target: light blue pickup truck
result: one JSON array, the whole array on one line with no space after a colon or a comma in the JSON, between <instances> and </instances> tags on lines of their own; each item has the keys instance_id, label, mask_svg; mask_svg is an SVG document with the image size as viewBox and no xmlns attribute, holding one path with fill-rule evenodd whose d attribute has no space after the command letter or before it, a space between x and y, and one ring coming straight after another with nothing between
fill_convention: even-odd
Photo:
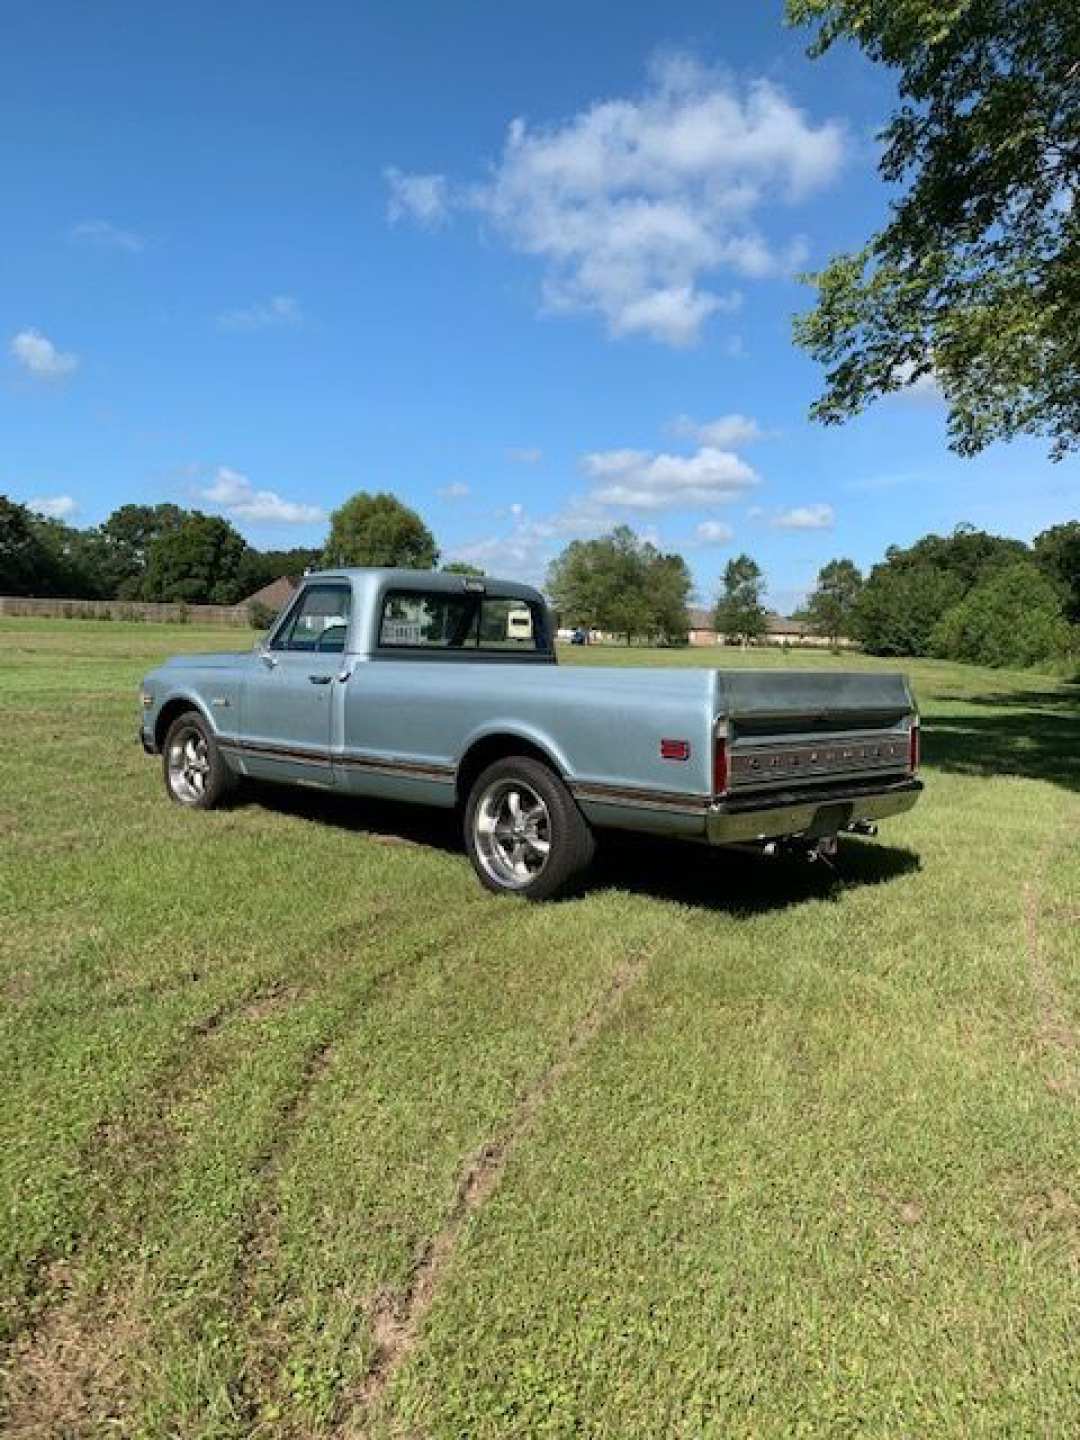
<instances>
[{"instance_id":1,"label":"light blue pickup truck","mask_svg":"<svg viewBox=\"0 0 1080 1440\"><path fill-rule=\"evenodd\" d=\"M254 649L242 654L179 655L149 674L142 683L141 741L146 752L162 755L166 791L175 802L192 807L213 807L242 777L325 787L356 795L461 809L467 850L481 882L491 890L544 900L572 887L592 860L595 832L616 827L723 846L796 847L812 855L833 851L840 831L874 833L876 820L906 811L918 800L918 717L912 696L902 675L876 672L556 666L552 618L540 593L521 583L406 570L345 569L307 575L293 601Z\"/></svg>"}]
</instances>

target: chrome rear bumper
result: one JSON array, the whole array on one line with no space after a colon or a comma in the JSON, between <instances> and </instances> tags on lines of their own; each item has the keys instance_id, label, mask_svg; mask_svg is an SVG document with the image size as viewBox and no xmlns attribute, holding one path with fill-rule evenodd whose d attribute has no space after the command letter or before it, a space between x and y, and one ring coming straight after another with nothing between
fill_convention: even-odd
<instances>
[{"instance_id":1,"label":"chrome rear bumper","mask_svg":"<svg viewBox=\"0 0 1080 1440\"><path fill-rule=\"evenodd\" d=\"M726 799L709 806L706 818L706 838L711 845L740 844L789 836L804 836L811 839L837 834L855 821L874 821L902 813L912 808L923 788L921 780L908 778L888 784L870 787L821 786L817 790L789 791Z\"/></svg>"}]
</instances>

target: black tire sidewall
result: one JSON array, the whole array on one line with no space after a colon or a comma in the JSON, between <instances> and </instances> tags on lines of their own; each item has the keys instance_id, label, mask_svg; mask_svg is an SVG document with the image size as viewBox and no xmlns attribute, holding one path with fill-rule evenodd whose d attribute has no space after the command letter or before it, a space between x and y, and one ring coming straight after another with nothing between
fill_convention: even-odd
<instances>
[{"instance_id":1,"label":"black tire sidewall","mask_svg":"<svg viewBox=\"0 0 1080 1440\"><path fill-rule=\"evenodd\" d=\"M162 749L163 777L166 793L173 802L184 809L210 809L217 805L233 786L233 776L218 747L213 731L199 711L189 710L177 716L168 729ZM203 794L198 800L184 800L175 794L169 778L169 753L174 736L182 728L197 729L205 741L210 768Z\"/></svg>"},{"instance_id":2,"label":"black tire sidewall","mask_svg":"<svg viewBox=\"0 0 1080 1440\"><path fill-rule=\"evenodd\" d=\"M595 850L592 832L563 781L549 766L529 756L503 758L489 766L477 777L467 799L464 816L464 835L467 852L480 882L489 890L499 895L535 901L551 899L572 891L591 862ZM548 861L536 880L521 888L504 887L485 868L476 850L474 831L476 810L481 796L494 782L518 779L539 793L548 809L551 845Z\"/></svg>"}]
</instances>

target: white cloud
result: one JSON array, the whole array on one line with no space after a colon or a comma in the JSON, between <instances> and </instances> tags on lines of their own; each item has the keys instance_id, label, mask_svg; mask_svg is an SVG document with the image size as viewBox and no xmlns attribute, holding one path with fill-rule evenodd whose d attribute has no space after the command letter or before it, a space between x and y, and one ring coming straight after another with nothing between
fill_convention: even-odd
<instances>
[{"instance_id":1,"label":"white cloud","mask_svg":"<svg viewBox=\"0 0 1080 1440\"><path fill-rule=\"evenodd\" d=\"M672 433L695 440L700 444L723 449L754 442L762 437L762 431L756 420L738 413L731 413L708 422L698 422L686 415L681 415L672 422L670 428Z\"/></svg>"},{"instance_id":2,"label":"white cloud","mask_svg":"<svg viewBox=\"0 0 1080 1440\"><path fill-rule=\"evenodd\" d=\"M449 214L448 186L445 176L438 174L407 174L394 167L387 167L383 174L391 193L386 211L391 225L402 219L410 219L426 228L435 228L445 222Z\"/></svg>"},{"instance_id":3,"label":"white cloud","mask_svg":"<svg viewBox=\"0 0 1080 1440\"><path fill-rule=\"evenodd\" d=\"M18 332L12 339L9 348L14 359L30 374L40 379L57 379L72 373L78 368L79 360L75 354L62 352L46 337L33 328Z\"/></svg>"},{"instance_id":4,"label":"white cloud","mask_svg":"<svg viewBox=\"0 0 1080 1440\"><path fill-rule=\"evenodd\" d=\"M832 506L823 502L782 510L769 522L776 528L794 530L828 529L834 527L835 517Z\"/></svg>"},{"instance_id":5,"label":"white cloud","mask_svg":"<svg viewBox=\"0 0 1080 1440\"><path fill-rule=\"evenodd\" d=\"M73 516L79 509L78 502L68 494L54 497L43 497L32 499L27 502L28 508L38 514L51 519L66 520Z\"/></svg>"},{"instance_id":6,"label":"white cloud","mask_svg":"<svg viewBox=\"0 0 1080 1440\"><path fill-rule=\"evenodd\" d=\"M723 522L709 520L698 524L695 531L695 538L698 543L704 545L724 544L734 538L734 532L732 528Z\"/></svg>"},{"instance_id":7,"label":"white cloud","mask_svg":"<svg viewBox=\"0 0 1080 1440\"><path fill-rule=\"evenodd\" d=\"M501 155L488 180L450 192L444 177L389 171L391 219L410 214L427 225L443 220L449 207L475 211L514 249L537 258L543 266L543 294L548 309L597 313L613 336L641 334L674 346L694 343L709 316L739 307L740 293L715 289L715 278L725 274L759 279L791 271L806 258L806 242L799 237L777 245L764 236L755 214L768 204L794 204L830 182L839 170L845 148L841 129L833 120L815 125L775 84L763 79L742 86L685 58L670 58L654 67L648 86L636 98L599 101L558 124L532 126L520 117L511 123Z\"/></svg>"},{"instance_id":8,"label":"white cloud","mask_svg":"<svg viewBox=\"0 0 1080 1440\"><path fill-rule=\"evenodd\" d=\"M530 465L538 464L544 455L541 449L533 447L526 447L522 448L511 448L507 450L507 459L515 463Z\"/></svg>"},{"instance_id":9,"label":"white cloud","mask_svg":"<svg viewBox=\"0 0 1080 1440\"><path fill-rule=\"evenodd\" d=\"M140 253L145 247L145 240L135 232L118 227L103 219L94 219L80 222L74 225L69 232L69 238L73 241L107 249L121 250L130 253Z\"/></svg>"},{"instance_id":10,"label":"white cloud","mask_svg":"<svg viewBox=\"0 0 1080 1440\"><path fill-rule=\"evenodd\" d=\"M735 453L704 445L689 457L627 449L587 454L582 461L584 470L598 485L592 496L602 504L649 510L680 507L687 508L725 503L739 498L759 481L751 467Z\"/></svg>"},{"instance_id":11,"label":"white cloud","mask_svg":"<svg viewBox=\"0 0 1080 1440\"><path fill-rule=\"evenodd\" d=\"M327 515L320 507L286 500L272 490L256 490L246 476L227 467L218 467L213 484L199 491L200 498L222 508L231 518L256 522L295 524L313 524L325 521Z\"/></svg>"},{"instance_id":12,"label":"white cloud","mask_svg":"<svg viewBox=\"0 0 1080 1440\"><path fill-rule=\"evenodd\" d=\"M543 584L548 564L569 540L596 537L611 527L612 519L608 511L589 497L572 497L562 509L541 519L529 518L524 505L516 502L509 507L510 530L504 535L491 534L455 547L450 551L450 558L465 561L539 585ZM652 531L644 531L641 538L656 538Z\"/></svg>"},{"instance_id":13,"label":"white cloud","mask_svg":"<svg viewBox=\"0 0 1080 1440\"><path fill-rule=\"evenodd\" d=\"M257 302L248 307L235 309L221 313L217 318L218 327L224 330L243 332L282 327L299 327L305 319L299 301L293 296L277 295L264 302Z\"/></svg>"},{"instance_id":14,"label":"white cloud","mask_svg":"<svg viewBox=\"0 0 1080 1440\"><path fill-rule=\"evenodd\" d=\"M455 481L438 490L439 497L446 500L456 500L468 497L471 492L467 483Z\"/></svg>"}]
</instances>

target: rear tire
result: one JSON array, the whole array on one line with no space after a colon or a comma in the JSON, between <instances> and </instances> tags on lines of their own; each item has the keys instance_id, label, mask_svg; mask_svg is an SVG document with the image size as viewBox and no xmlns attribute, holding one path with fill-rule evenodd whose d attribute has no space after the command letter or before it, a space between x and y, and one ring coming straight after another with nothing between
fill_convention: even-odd
<instances>
[{"instance_id":1,"label":"rear tire","mask_svg":"<svg viewBox=\"0 0 1080 1440\"><path fill-rule=\"evenodd\" d=\"M198 711L190 710L177 717L169 727L162 752L164 782L167 793L174 802L189 808L209 809L217 806L235 786L236 778L221 753L211 728Z\"/></svg>"},{"instance_id":2,"label":"rear tire","mask_svg":"<svg viewBox=\"0 0 1080 1440\"><path fill-rule=\"evenodd\" d=\"M549 767L531 757L509 757L491 764L475 781L467 801L464 823L465 845L480 882L491 891L537 901L551 899L572 889L591 863L595 849L593 834L562 780Z\"/></svg>"}]
</instances>

